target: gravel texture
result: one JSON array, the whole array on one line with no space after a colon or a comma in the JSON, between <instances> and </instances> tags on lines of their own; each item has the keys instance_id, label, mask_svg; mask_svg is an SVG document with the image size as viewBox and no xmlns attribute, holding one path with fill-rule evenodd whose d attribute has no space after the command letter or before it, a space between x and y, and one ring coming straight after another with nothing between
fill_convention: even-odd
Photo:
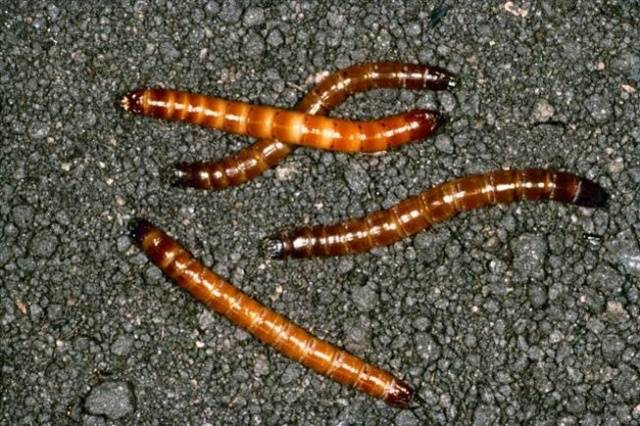
<instances>
[{"instance_id":1,"label":"gravel texture","mask_svg":"<svg viewBox=\"0 0 640 426\"><path fill-rule=\"evenodd\" d=\"M640 424L640 147L640 18L638 1L389 2L382 5L357 1L261 3L144 1L92 2L13 1L0 4L0 303L0 424L232 424L471 424ZM321 73L358 62L386 59L439 64L460 75L455 91L435 94L385 90L354 96L333 114L353 118L382 116L416 107L437 107L452 117L440 136L379 155L347 155L299 149L278 168L241 187L216 193L169 188L159 180L159 169L175 161L223 157L246 145L250 140L195 127L135 117L117 108L120 95L140 86L162 85L291 108ZM612 194L609 208L595 211L552 203L525 203L470 212L397 245L349 258L277 262L264 258L258 241L280 228L302 223L326 223L388 206L433 184L467 173L528 166L562 168L596 180ZM417 387L423 402L415 411L393 409L308 371L275 353L194 301L149 264L127 237L127 221L144 216L171 232L209 266L252 295L321 336L401 376Z\"/></svg>"}]
</instances>

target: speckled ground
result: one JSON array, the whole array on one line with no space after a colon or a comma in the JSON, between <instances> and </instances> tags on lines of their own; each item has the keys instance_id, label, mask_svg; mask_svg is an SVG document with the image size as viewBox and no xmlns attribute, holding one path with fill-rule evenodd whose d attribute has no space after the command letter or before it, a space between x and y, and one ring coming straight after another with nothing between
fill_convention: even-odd
<instances>
[{"instance_id":1,"label":"speckled ground","mask_svg":"<svg viewBox=\"0 0 640 426\"><path fill-rule=\"evenodd\" d=\"M5 424L220 424L355 424L625 424L640 423L640 240L638 187L640 183L640 18L638 1L396 2L381 6L357 1L291 2L278 6L159 1L49 2L15 0L0 4L0 347L1 376L0 423ZM224 157L251 141L199 128L130 116L116 107L121 94L139 86L162 85L291 108L311 86L312 76L353 63L383 59L440 64L459 74L460 86L450 93L414 93L386 90L355 96L334 112L338 116L361 118L386 115L416 107L436 107L449 113L452 120L438 137L379 155L346 155L299 149L277 169L242 187L217 193L171 189L160 182L159 170L173 161ZM512 205L468 213L412 239L366 254L347 258L280 262L265 259L257 243L271 232L293 224L329 222L386 207L433 184L466 173L527 166L562 168L599 181L612 194L609 209L594 211L553 203ZM416 411L399 411L318 376L276 354L198 304L169 282L132 246L125 229L129 218L148 217L176 236L199 257L239 287L323 337L403 377L418 388L424 404Z\"/></svg>"}]
</instances>

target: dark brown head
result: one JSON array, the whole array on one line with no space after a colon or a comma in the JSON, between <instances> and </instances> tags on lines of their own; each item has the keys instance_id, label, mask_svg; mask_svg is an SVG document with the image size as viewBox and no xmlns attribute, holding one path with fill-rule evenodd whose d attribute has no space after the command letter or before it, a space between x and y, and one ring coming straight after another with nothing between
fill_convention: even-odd
<instances>
[{"instance_id":1,"label":"dark brown head","mask_svg":"<svg viewBox=\"0 0 640 426\"><path fill-rule=\"evenodd\" d=\"M127 111L137 114L142 114L144 111L143 103L144 89L139 89L129 93L122 98L121 103L122 108Z\"/></svg>"},{"instance_id":2,"label":"dark brown head","mask_svg":"<svg viewBox=\"0 0 640 426\"><path fill-rule=\"evenodd\" d=\"M410 121L417 123L417 125L413 131L412 140L417 140L429 137L433 134L449 120L446 115L438 111L432 110L414 110L410 112L409 111L407 119Z\"/></svg>"},{"instance_id":3,"label":"dark brown head","mask_svg":"<svg viewBox=\"0 0 640 426\"><path fill-rule=\"evenodd\" d=\"M133 239L138 247L142 247L142 244L146 236L157 228L150 222L145 219L135 218L130 221L129 226L129 230L131 238Z\"/></svg>"},{"instance_id":4,"label":"dark brown head","mask_svg":"<svg viewBox=\"0 0 640 426\"><path fill-rule=\"evenodd\" d=\"M452 73L445 69L440 67L432 66L434 67L429 67L429 71L425 73L423 85L427 88L431 90L440 90L451 89L456 87L456 76Z\"/></svg>"},{"instance_id":5,"label":"dark brown head","mask_svg":"<svg viewBox=\"0 0 640 426\"><path fill-rule=\"evenodd\" d=\"M437 111L432 110L428 112L435 116L435 126L433 131L435 132L436 131L443 126L449 121L449 117L445 114Z\"/></svg>"},{"instance_id":6,"label":"dark brown head","mask_svg":"<svg viewBox=\"0 0 640 426\"><path fill-rule=\"evenodd\" d=\"M414 394L414 390L405 382L397 379L394 383L392 388L386 397L385 402L390 405L397 408L408 408L413 398Z\"/></svg>"},{"instance_id":7,"label":"dark brown head","mask_svg":"<svg viewBox=\"0 0 640 426\"><path fill-rule=\"evenodd\" d=\"M598 184L586 178L581 178L578 187L574 203L579 206L588 207L607 207L609 197L607 192Z\"/></svg>"}]
</instances>

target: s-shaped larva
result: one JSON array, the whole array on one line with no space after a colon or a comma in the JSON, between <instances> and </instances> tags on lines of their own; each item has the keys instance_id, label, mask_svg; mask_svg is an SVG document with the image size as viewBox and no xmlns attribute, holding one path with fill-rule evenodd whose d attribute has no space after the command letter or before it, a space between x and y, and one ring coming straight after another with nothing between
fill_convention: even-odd
<instances>
[{"instance_id":1,"label":"s-shaped larva","mask_svg":"<svg viewBox=\"0 0 640 426\"><path fill-rule=\"evenodd\" d=\"M327 226L303 227L266 240L266 248L273 258L291 257L336 256L368 251L375 247L385 246L426 229L461 212L500 203L507 203L522 200L554 200L586 207L605 207L608 196L603 188L590 180L565 172L542 169L526 169L522 170L500 170L478 175L467 176L437 185L415 196L408 198L388 209L372 213L366 216Z\"/></svg>"}]
</instances>

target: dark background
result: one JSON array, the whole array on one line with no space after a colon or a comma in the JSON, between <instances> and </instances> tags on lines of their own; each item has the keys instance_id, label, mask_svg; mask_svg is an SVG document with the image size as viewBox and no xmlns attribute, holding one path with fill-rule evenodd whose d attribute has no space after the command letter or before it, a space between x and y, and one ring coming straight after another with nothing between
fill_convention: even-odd
<instances>
[{"instance_id":1,"label":"dark background","mask_svg":"<svg viewBox=\"0 0 640 426\"><path fill-rule=\"evenodd\" d=\"M622 424L640 422L639 247L639 154L640 12L638 1L432 2L288 2L282 5L162 1L76 2L4 1L0 6L0 225L0 352L1 362L0 423L191 423L314 424L389 423L492 424ZM134 117L116 107L121 95L134 88L159 85L291 108L312 86L312 76L359 62L390 59L437 64L460 74L460 86L450 93L376 91L350 98L333 115L360 119L378 117L418 107L435 107L452 117L438 137L378 155L349 155L299 149L277 168L244 186L219 193L170 188L159 181L159 170L177 160L222 158L252 141L196 127ZM259 249L262 237L294 224L327 223L386 207L429 186L468 173L527 166L561 168L596 180L612 194L609 208L595 211L554 203L523 203L468 213L393 246L353 257L280 262L268 260ZM167 280L130 244L126 225L132 217L147 217L174 235L206 263L237 286L322 337L392 371L417 387L424 403L418 411L400 411L331 382L278 355L199 304Z\"/></svg>"}]
</instances>

